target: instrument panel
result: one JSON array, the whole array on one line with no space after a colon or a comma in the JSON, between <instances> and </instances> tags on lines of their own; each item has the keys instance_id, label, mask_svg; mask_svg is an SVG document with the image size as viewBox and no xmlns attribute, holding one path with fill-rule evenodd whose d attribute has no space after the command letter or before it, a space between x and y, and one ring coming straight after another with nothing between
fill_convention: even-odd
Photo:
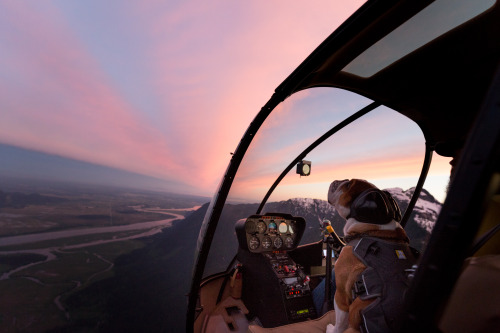
<instances>
[{"instance_id":1,"label":"instrument panel","mask_svg":"<svg viewBox=\"0 0 500 333\"><path fill-rule=\"evenodd\" d=\"M288 214L270 213L263 215L253 215L244 220L239 221L236 226L240 247L254 253L259 253L271 251L289 251L295 249L298 245L305 228L305 222L303 218L298 217L294 217Z\"/></svg>"}]
</instances>

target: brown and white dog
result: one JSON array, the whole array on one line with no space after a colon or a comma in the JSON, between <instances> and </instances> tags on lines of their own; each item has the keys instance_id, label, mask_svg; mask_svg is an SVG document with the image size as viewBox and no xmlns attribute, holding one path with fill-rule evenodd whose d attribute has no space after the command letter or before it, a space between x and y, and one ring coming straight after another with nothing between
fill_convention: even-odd
<instances>
[{"instance_id":1,"label":"brown and white dog","mask_svg":"<svg viewBox=\"0 0 500 333\"><path fill-rule=\"evenodd\" d=\"M382 238L398 242L409 242L408 238L404 230L396 220L392 219L388 222L383 224L377 224L362 222L351 216L351 206L358 196L364 192L371 189L377 189L374 185L364 180L357 179L337 181L331 183L328 194L328 202L333 205L340 216L347 220L343 230L346 240L355 238L359 235ZM335 333L346 332L359 332L362 318L360 312L366 307L374 301L374 299L363 300L358 297L353 301L351 292L355 281L358 277L367 267L353 254L353 247L348 244L342 250L339 257L334 266L336 285L336 292L334 298L334 303L336 318Z\"/></svg>"}]
</instances>

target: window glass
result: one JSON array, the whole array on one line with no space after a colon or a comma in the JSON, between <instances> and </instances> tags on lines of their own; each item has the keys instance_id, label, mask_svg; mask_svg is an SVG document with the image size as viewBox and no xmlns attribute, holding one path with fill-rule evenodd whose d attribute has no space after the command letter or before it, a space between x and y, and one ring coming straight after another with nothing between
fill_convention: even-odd
<instances>
[{"instance_id":1,"label":"window glass","mask_svg":"<svg viewBox=\"0 0 500 333\"><path fill-rule=\"evenodd\" d=\"M398 113L385 107L379 107L333 135L310 153L305 159L312 162L311 176L299 176L294 168L289 172L272 194L262 212L280 212L305 217L307 224L302 244L322 239L318 222L325 218L336 221L333 227L342 235L340 222L332 207L325 201L329 184L336 179L357 178L366 179L381 188L393 188L395 192L406 205L415 187L422 167L425 150L425 143L422 133L416 124ZM235 179L219 222L210 251L204 276L225 270L237 251L237 241L233 225L239 220L255 214L261 201L271 186L287 166L303 151L321 136L346 118L371 103L368 99L347 91L329 88L317 88L296 93L279 106L264 123L256 136L243 160Z\"/></svg>"}]
</instances>

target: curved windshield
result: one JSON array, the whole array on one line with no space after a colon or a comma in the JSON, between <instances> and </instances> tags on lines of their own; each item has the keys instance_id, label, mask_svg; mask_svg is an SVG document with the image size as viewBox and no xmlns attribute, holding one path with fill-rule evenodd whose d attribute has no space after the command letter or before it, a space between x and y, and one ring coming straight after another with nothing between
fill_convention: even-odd
<instances>
[{"instance_id":1,"label":"curved windshield","mask_svg":"<svg viewBox=\"0 0 500 333\"><path fill-rule=\"evenodd\" d=\"M305 159L312 163L310 176L299 176L294 167L284 178L269 198L262 212L279 212L305 217L307 225L301 244L321 240L319 222L323 219L335 220L333 207L326 202L326 195L330 183L336 179L359 178L365 179L384 189L393 187L400 196L411 197L411 188L416 186L424 160L425 140L419 127L407 118L385 107L379 107L333 135L308 154ZM373 101L344 90L329 88L316 88L296 93L276 108L264 123L251 144L241 164L230 191L215 233L204 274L206 276L225 270L237 251L237 241L234 229L235 222L256 213L260 203L273 183L293 160L321 136L342 121ZM342 235L341 225L334 225L335 230Z\"/></svg>"}]
</instances>

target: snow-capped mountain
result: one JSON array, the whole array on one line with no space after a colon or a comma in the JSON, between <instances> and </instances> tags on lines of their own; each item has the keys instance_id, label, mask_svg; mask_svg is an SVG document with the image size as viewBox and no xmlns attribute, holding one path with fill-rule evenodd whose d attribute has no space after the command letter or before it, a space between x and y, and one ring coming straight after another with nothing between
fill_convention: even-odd
<instances>
[{"instance_id":1,"label":"snow-capped mountain","mask_svg":"<svg viewBox=\"0 0 500 333\"><path fill-rule=\"evenodd\" d=\"M433 197L430 193L423 189L421 192L413 211L410 221L413 219L416 223L425 229L429 234L433 228L441 209L442 204ZM391 188L387 190L398 203L403 213L404 212L414 192L415 188L414 187L405 191L400 188Z\"/></svg>"},{"instance_id":2,"label":"snow-capped mountain","mask_svg":"<svg viewBox=\"0 0 500 333\"><path fill-rule=\"evenodd\" d=\"M304 217L307 222L307 226L302 243L306 243L318 240L319 230L319 223L324 219L330 220L334 229L339 235L343 235L344 220L338 215L333 207L328 202L324 200L304 198L296 198L285 201L268 203L265 207L264 212L282 212ZM424 189L420 194L419 198L406 226L407 232L414 247L421 249L426 242L433 228L441 208L441 203L436 200L431 194ZM400 188L385 189L395 198L403 214L407 208L415 188L404 190Z\"/></svg>"}]
</instances>

